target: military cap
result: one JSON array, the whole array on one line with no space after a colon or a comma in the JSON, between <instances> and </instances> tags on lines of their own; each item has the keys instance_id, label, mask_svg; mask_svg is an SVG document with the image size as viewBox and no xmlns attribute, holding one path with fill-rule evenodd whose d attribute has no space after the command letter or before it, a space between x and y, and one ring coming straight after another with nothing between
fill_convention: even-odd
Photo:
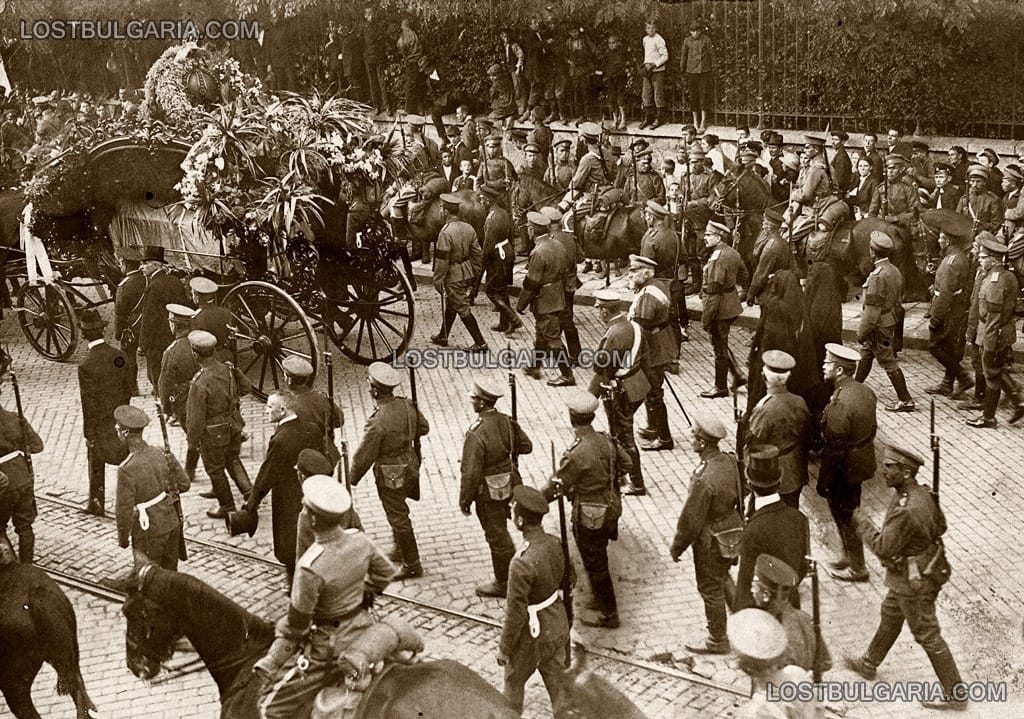
<instances>
[{"instance_id":1,"label":"military cap","mask_svg":"<svg viewBox=\"0 0 1024 719\"><path fill-rule=\"evenodd\" d=\"M457 138L461 136L460 130L456 125L446 126L446 132L445 130L446 137L453 138Z\"/></svg>"},{"instance_id":2,"label":"military cap","mask_svg":"<svg viewBox=\"0 0 1024 719\"><path fill-rule=\"evenodd\" d=\"M985 230L978 233L975 239L981 246L985 250L990 254L1006 254L1008 250L1008 246L1002 243L989 231Z\"/></svg>"},{"instance_id":3,"label":"military cap","mask_svg":"<svg viewBox=\"0 0 1024 719\"><path fill-rule=\"evenodd\" d=\"M601 127L595 123L591 122L585 122L580 125L579 130L584 139L591 142L597 142L601 134Z\"/></svg>"},{"instance_id":4,"label":"military cap","mask_svg":"<svg viewBox=\"0 0 1024 719\"><path fill-rule=\"evenodd\" d=\"M844 367L855 367L860 360L860 354L857 350L850 348L838 343L827 343L825 347L828 359L837 364Z\"/></svg>"},{"instance_id":5,"label":"military cap","mask_svg":"<svg viewBox=\"0 0 1024 719\"><path fill-rule=\"evenodd\" d=\"M462 202L461 198L459 196L452 193L442 193L440 198L445 209L451 212L458 212Z\"/></svg>"},{"instance_id":6,"label":"military cap","mask_svg":"<svg viewBox=\"0 0 1024 719\"><path fill-rule=\"evenodd\" d=\"M134 262L141 262L143 259L143 255L137 247L127 245L120 248L118 252L122 259Z\"/></svg>"},{"instance_id":7,"label":"military cap","mask_svg":"<svg viewBox=\"0 0 1024 719\"><path fill-rule=\"evenodd\" d=\"M726 437L726 430L724 426L718 418L701 410L693 413L693 429L703 437L714 440L720 440Z\"/></svg>"},{"instance_id":8,"label":"military cap","mask_svg":"<svg viewBox=\"0 0 1024 719\"><path fill-rule=\"evenodd\" d=\"M195 292L199 294L215 294L218 290L217 284L208 278L200 276L198 276L191 279L189 283L190 288Z\"/></svg>"},{"instance_id":9,"label":"military cap","mask_svg":"<svg viewBox=\"0 0 1024 719\"><path fill-rule=\"evenodd\" d=\"M769 134L765 143L770 146L782 146L784 139L781 133L776 132L772 131Z\"/></svg>"},{"instance_id":10,"label":"military cap","mask_svg":"<svg viewBox=\"0 0 1024 719\"><path fill-rule=\"evenodd\" d=\"M652 199L647 201L645 205L646 209L648 210L658 217L667 217L669 213L667 208Z\"/></svg>"},{"instance_id":11,"label":"military cap","mask_svg":"<svg viewBox=\"0 0 1024 719\"><path fill-rule=\"evenodd\" d=\"M290 355L282 361L282 368L287 375L298 378L303 378L311 376L314 371L312 364L304 358L296 355Z\"/></svg>"},{"instance_id":12,"label":"military cap","mask_svg":"<svg viewBox=\"0 0 1024 719\"><path fill-rule=\"evenodd\" d=\"M551 223L560 223L563 218L563 214L556 206L547 206L540 209L543 214L547 216Z\"/></svg>"},{"instance_id":13,"label":"military cap","mask_svg":"<svg viewBox=\"0 0 1024 719\"><path fill-rule=\"evenodd\" d=\"M195 349L202 350L212 349L216 346L217 342L216 336L206 330L192 330L188 335L188 340L191 347Z\"/></svg>"},{"instance_id":14,"label":"military cap","mask_svg":"<svg viewBox=\"0 0 1024 719\"><path fill-rule=\"evenodd\" d=\"M992 148L985 148L977 154L978 158L984 157L988 159L993 166L998 165L999 161L999 157Z\"/></svg>"},{"instance_id":15,"label":"military cap","mask_svg":"<svg viewBox=\"0 0 1024 719\"><path fill-rule=\"evenodd\" d=\"M405 116L405 121L409 126L416 127L425 125L425 120L423 116L415 114L409 114Z\"/></svg>"},{"instance_id":16,"label":"military cap","mask_svg":"<svg viewBox=\"0 0 1024 719\"><path fill-rule=\"evenodd\" d=\"M570 139L562 139L556 141L552 143L552 147L558 147L564 145L571 148L572 142Z\"/></svg>"},{"instance_id":17,"label":"military cap","mask_svg":"<svg viewBox=\"0 0 1024 719\"><path fill-rule=\"evenodd\" d=\"M344 486L327 474L316 474L307 478L302 485L303 504L309 509L314 512L335 517L339 517L349 510L352 504L351 496Z\"/></svg>"},{"instance_id":18,"label":"military cap","mask_svg":"<svg viewBox=\"0 0 1024 719\"><path fill-rule=\"evenodd\" d=\"M500 146L502 142L502 138L500 135L492 134L484 138L484 144L487 146Z\"/></svg>"},{"instance_id":19,"label":"military cap","mask_svg":"<svg viewBox=\"0 0 1024 719\"><path fill-rule=\"evenodd\" d=\"M687 151L690 158L696 160L702 160L706 158L706 153L702 146L695 144L689 147Z\"/></svg>"},{"instance_id":20,"label":"military cap","mask_svg":"<svg viewBox=\"0 0 1024 719\"><path fill-rule=\"evenodd\" d=\"M737 151L736 155L737 159L744 157L748 157L756 160L758 157L758 152L754 150L749 144L742 147Z\"/></svg>"},{"instance_id":21,"label":"military cap","mask_svg":"<svg viewBox=\"0 0 1024 719\"><path fill-rule=\"evenodd\" d=\"M729 237L733 232L724 224L714 221L709 221L705 229L705 235L710 234L716 235L723 238Z\"/></svg>"},{"instance_id":22,"label":"military cap","mask_svg":"<svg viewBox=\"0 0 1024 719\"><path fill-rule=\"evenodd\" d=\"M148 245L143 248L143 261L157 262L162 264L166 264L164 248L161 246Z\"/></svg>"},{"instance_id":23,"label":"military cap","mask_svg":"<svg viewBox=\"0 0 1024 719\"><path fill-rule=\"evenodd\" d=\"M1009 178L1019 183L1024 181L1024 173L1018 165L1012 164L1005 167L1003 172L1004 178Z\"/></svg>"},{"instance_id":24,"label":"military cap","mask_svg":"<svg viewBox=\"0 0 1024 719\"><path fill-rule=\"evenodd\" d=\"M835 130L830 132L831 136L837 137L843 142L849 141L849 137L848 133L842 130Z\"/></svg>"},{"instance_id":25,"label":"military cap","mask_svg":"<svg viewBox=\"0 0 1024 719\"><path fill-rule=\"evenodd\" d=\"M759 140L749 139L742 145L755 153L759 155L764 149L763 145Z\"/></svg>"},{"instance_id":26,"label":"military cap","mask_svg":"<svg viewBox=\"0 0 1024 719\"><path fill-rule=\"evenodd\" d=\"M783 214L774 208L768 208L764 211L763 220L769 222L773 225L777 226L782 224L783 220Z\"/></svg>"},{"instance_id":27,"label":"military cap","mask_svg":"<svg viewBox=\"0 0 1024 719\"><path fill-rule=\"evenodd\" d=\"M968 170L967 174L969 178L975 177L979 177L986 181L989 179L989 171L986 167L979 165L971 165Z\"/></svg>"},{"instance_id":28,"label":"military cap","mask_svg":"<svg viewBox=\"0 0 1024 719\"><path fill-rule=\"evenodd\" d=\"M384 387L391 388L398 386L402 380L401 375L393 368L389 365L383 362L373 362L368 369L368 376L371 382Z\"/></svg>"},{"instance_id":29,"label":"military cap","mask_svg":"<svg viewBox=\"0 0 1024 719\"><path fill-rule=\"evenodd\" d=\"M777 557L767 554L762 554L757 557L755 564L754 575L759 582L779 588L791 588L797 586L799 579L796 571L786 563Z\"/></svg>"},{"instance_id":30,"label":"military cap","mask_svg":"<svg viewBox=\"0 0 1024 719\"><path fill-rule=\"evenodd\" d=\"M543 494L536 489L527 485L518 485L513 490L513 499L517 506L518 510L527 512L538 516L542 516L548 512L548 503Z\"/></svg>"},{"instance_id":31,"label":"military cap","mask_svg":"<svg viewBox=\"0 0 1024 719\"><path fill-rule=\"evenodd\" d=\"M616 291L609 288L603 288L596 291L594 294L595 303L599 306L615 305L619 303L621 299L619 295Z\"/></svg>"},{"instance_id":32,"label":"military cap","mask_svg":"<svg viewBox=\"0 0 1024 719\"><path fill-rule=\"evenodd\" d=\"M543 212L532 211L527 213L526 218L529 224L539 228L547 228L550 224L550 219Z\"/></svg>"},{"instance_id":33,"label":"military cap","mask_svg":"<svg viewBox=\"0 0 1024 719\"><path fill-rule=\"evenodd\" d=\"M566 402L566 405L571 413L581 415L594 414L598 407L598 400L589 392L580 390L574 392Z\"/></svg>"},{"instance_id":34,"label":"military cap","mask_svg":"<svg viewBox=\"0 0 1024 719\"><path fill-rule=\"evenodd\" d=\"M136 407L129 405L120 405L114 411L113 415L116 423L121 426L128 429L143 429L149 424L150 420L149 416L142 410Z\"/></svg>"},{"instance_id":35,"label":"military cap","mask_svg":"<svg viewBox=\"0 0 1024 719\"><path fill-rule=\"evenodd\" d=\"M887 156L885 164L886 168L894 167L899 168L904 167L909 164L906 158L901 155L893 153Z\"/></svg>"},{"instance_id":36,"label":"military cap","mask_svg":"<svg viewBox=\"0 0 1024 719\"><path fill-rule=\"evenodd\" d=\"M45 94L40 96L36 96L32 98L32 103L37 106L49 105L51 102L51 98Z\"/></svg>"},{"instance_id":37,"label":"military cap","mask_svg":"<svg viewBox=\"0 0 1024 719\"><path fill-rule=\"evenodd\" d=\"M936 162L933 166L933 172L937 172L942 171L946 173L952 175L956 169L952 165L946 162Z\"/></svg>"},{"instance_id":38,"label":"military cap","mask_svg":"<svg viewBox=\"0 0 1024 719\"><path fill-rule=\"evenodd\" d=\"M525 145L523 149L524 153L529 153L540 154L541 150L540 146L534 142L530 142Z\"/></svg>"},{"instance_id":39,"label":"military cap","mask_svg":"<svg viewBox=\"0 0 1024 719\"><path fill-rule=\"evenodd\" d=\"M890 461L894 461L902 465L913 468L918 468L924 464L924 460L920 455L913 451L893 444L886 445L886 460Z\"/></svg>"},{"instance_id":40,"label":"military cap","mask_svg":"<svg viewBox=\"0 0 1024 719\"><path fill-rule=\"evenodd\" d=\"M629 254L629 270L646 269L657 269L657 263L655 259L635 254Z\"/></svg>"},{"instance_id":41,"label":"military cap","mask_svg":"<svg viewBox=\"0 0 1024 719\"><path fill-rule=\"evenodd\" d=\"M485 184L480 187L480 193L491 199L500 199L503 194L500 189L494 186L485 183Z\"/></svg>"},{"instance_id":42,"label":"military cap","mask_svg":"<svg viewBox=\"0 0 1024 719\"><path fill-rule=\"evenodd\" d=\"M173 303L169 303L164 306L167 311L170 319L178 321L190 320L197 314L197 310L184 305Z\"/></svg>"},{"instance_id":43,"label":"military cap","mask_svg":"<svg viewBox=\"0 0 1024 719\"><path fill-rule=\"evenodd\" d=\"M769 489L775 488L780 484L781 472L778 462L779 453L778 448L772 445L764 444L751 446L746 453L746 475L750 485L758 488Z\"/></svg>"},{"instance_id":44,"label":"military cap","mask_svg":"<svg viewBox=\"0 0 1024 719\"><path fill-rule=\"evenodd\" d=\"M729 618L727 633L732 650L739 656L766 662L777 659L785 652L788 643L786 631L781 623L767 611L757 608L748 608L735 613Z\"/></svg>"},{"instance_id":45,"label":"military cap","mask_svg":"<svg viewBox=\"0 0 1024 719\"><path fill-rule=\"evenodd\" d=\"M504 393L503 387L496 383L487 379L474 379L473 388L469 394L470 397L477 398L492 402L496 402Z\"/></svg>"},{"instance_id":46,"label":"military cap","mask_svg":"<svg viewBox=\"0 0 1024 719\"><path fill-rule=\"evenodd\" d=\"M805 135L805 144L808 145L822 147L825 145L825 138L813 135Z\"/></svg>"},{"instance_id":47,"label":"military cap","mask_svg":"<svg viewBox=\"0 0 1024 719\"><path fill-rule=\"evenodd\" d=\"M646 149L644 150L636 152L635 157L638 160L650 158L654 152L650 149ZM618 147L613 145L612 148Z\"/></svg>"},{"instance_id":48,"label":"military cap","mask_svg":"<svg viewBox=\"0 0 1024 719\"><path fill-rule=\"evenodd\" d=\"M869 245L871 249L889 251L893 249L893 242L890 236L881 231L876 230L871 232L870 237Z\"/></svg>"},{"instance_id":49,"label":"military cap","mask_svg":"<svg viewBox=\"0 0 1024 719\"><path fill-rule=\"evenodd\" d=\"M518 128L510 130L509 135L511 139L524 142L527 140L529 133L524 129Z\"/></svg>"},{"instance_id":50,"label":"military cap","mask_svg":"<svg viewBox=\"0 0 1024 719\"><path fill-rule=\"evenodd\" d=\"M911 140L911 148L915 150L923 151L927 152L929 149L928 143L922 140L918 139Z\"/></svg>"},{"instance_id":51,"label":"military cap","mask_svg":"<svg viewBox=\"0 0 1024 719\"><path fill-rule=\"evenodd\" d=\"M783 166L791 170L799 170L800 162L798 155L791 153L784 153L781 157L781 162Z\"/></svg>"},{"instance_id":52,"label":"military cap","mask_svg":"<svg viewBox=\"0 0 1024 719\"><path fill-rule=\"evenodd\" d=\"M795 366L796 362L794 357L788 353L780 350L769 350L762 353L763 366L771 371L779 373L791 371Z\"/></svg>"},{"instance_id":53,"label":"military cap","mask_svg":"<svg viewBox=\"0 0 1024 719\"><path fill-rule=\"evenodd\" d=\"M649 142L642 138L638 138L629 144L629 148L634 151L639 152L648 148L649 148Z\"/></svg>"},{"instance_id":54,"label":"military cap","mask_svg":"<svg viewBox=\"0 0 1024 719\"><path fill-rule=\"evenodd\" d=\"M302 472L307 476L316 475L330 475L333 471L334 467L330 461L323 453L311 448L304 448L300 452L297 458L296 465L296 469Z\"/></svg>"},{"instance_id":55,"label":"military cap","mask_svg":"<svg viewBox=\"0 0 1024 719\"><path fill-rule=\"evenodd\" d=\"M494 128L494 123L489 118L482 116L475 119L476 124L482 127L489 128ZM473 119L468 117L467 122Z\"/></svg>"}]
</instances>

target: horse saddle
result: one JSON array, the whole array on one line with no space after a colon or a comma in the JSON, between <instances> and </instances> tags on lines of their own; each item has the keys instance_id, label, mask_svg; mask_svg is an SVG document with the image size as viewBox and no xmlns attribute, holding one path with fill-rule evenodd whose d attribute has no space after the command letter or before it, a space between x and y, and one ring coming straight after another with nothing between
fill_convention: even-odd
<instances>
[{"instance_id":1,"label":"horse saddle","mask_svg":"<svg viewBox=\"0 0 1024 719\"><path fill-rule=\"evenodd\" d=\"M816 228L816 224L813 216L801 214L793 218L791 225L783 224L782 229L782 234L791 245L796 245L806 239Z\"/></svg>"}]
</instances>

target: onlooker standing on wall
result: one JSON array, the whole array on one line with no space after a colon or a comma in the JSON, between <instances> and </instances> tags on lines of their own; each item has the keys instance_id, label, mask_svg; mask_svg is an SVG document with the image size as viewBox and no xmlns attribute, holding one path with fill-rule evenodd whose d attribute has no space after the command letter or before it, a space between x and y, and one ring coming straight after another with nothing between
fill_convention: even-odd
<instances>
[{"instance_id":1,"label":"onlooker standing on wall","mask_svg":"<svg viewBox=\"0 0 1024 719\"><path fill-rule=\"evenodd\" d=\"M712 45L710 37L705 34L703 21L699 18L692 20L689 36L684 39L680 59L680 70L686 74L688 98L694 124L701 134L706 127L707 112L711 110L713 82L712 73Z\"/></svg>"},{"instance_id":2,"label":"onlooker standing on wall","mask_svg":"<svg viewBox=\"0 0 1024 719\"><path fill-rule=\"evenodd\" d=\"M384 42L380 29L375 21L375 14L373 8L367 7L364 11L365 24L363 30L363 60L369 85L370 101L378 113L388 110L388 98L385 88L386 84L384 74L385 49Z\"/></svg>"},{"instance_id":3,"label":"onlooker standing on wall","mask_svg":"<svg viewBox=\"0 0 1024 719\"><path fill-rule=\"evenodd\" d=\"M666 106L665 89L665 78L668 59L668 50L664 39L657 31L656 24L649 20L646 25L646 34L643 39L643 48L644 52L642 101L644 118L638 129L654 129L661 125L661 111Z\"/></svg>"}]
</instances>

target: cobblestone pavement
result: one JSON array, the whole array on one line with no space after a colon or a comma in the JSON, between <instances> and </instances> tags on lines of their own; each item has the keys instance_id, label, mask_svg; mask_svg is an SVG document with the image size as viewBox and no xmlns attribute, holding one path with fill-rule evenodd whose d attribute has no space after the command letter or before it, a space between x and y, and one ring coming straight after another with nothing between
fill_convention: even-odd
<instances>
[{"instance_id":1,"label":"cobblestone pavement","mask_svg":"<svg viewBox=\"0 0 1024 719\"><path fill-rule=\"evenodd\" d=\"M945 537L954 575L939 597L938 613L947 639L966 679L1010 682L1010 704L973 706L970 716L1024 716L1020 701L1022 657L1019 549L1024 493L1018 480L1024 453L1020 429L973 430L962 423L968 417L943 398L937 405L937 430L943 438L943 506L951 528ZM641 659L685 659L684 640L703 631L702 605L696 591L689 552L677 566L668 558L668 547L696 460L685 443L685 421L670 399L670 419L677 441L674 451L643 454L651 494L644 498L626 498L619 541L611 547L611 566L618 590L623 628L611 631L580 628L583 643ZM473 419L467 395L475 373L464 368L418 372L419 400L433 427L424 441L423 499L412 508L427 576L392 588L399 594L498 621L504 603L475 597L471 588L489 578L490 566L483 534L475 518L463 518L456 506L462 435ZM49 363L33 354L10 317L2 326L19 374L28 417L48 444L37 460L38 491L85 505L87 485L74 365ZM841 656L863 651L877 623L879 602L884 593L881 566L870 558L871 584L845 585L821 576L823 631L838 666ZM572 439L562 400L568 393L519 376L519 417L535 443L534 453L520 459L527 480L538 485L550 474L550 441L559 453ZM907 416L879 412L879 441L898 440L927 453L928 421L923 388L937 379L937 365L924 352L908 351L901 356L911 390L923 409ZM687 408L710 410L732 427L730 401L700 399L698 393L712 382L708 337L693 323L690 342L683 345L682 376L669 377ZM203 511L211 506L191 492L184 500L188 535L242 547L271 557L269 499L261 508L262 520L257 536L228 539L222 523L207 519ZM336 394L347 415L344 435L353 451L372 403L366 392L365 368L336 359ZM923 652L905 631L879 672L879 680L932 680L934 676ZM826 504L810 490L803 497L803 510L812 518L813 554L826 560L838 544ZM272 430L256 401L242 404L251 437L242 458L254 475ZM412 346L422 348L440 324L438 300L429 285L421 282L417 295L417 330ZM355 489L355 502L371 535L383 543L390 536L369 479ZM930 716L913 704L838 704L833 708L849 717ZM694 673L742 689L750 686L732 659L697 660ZM878 478L865 484L863 507L879 522L890 494ZM227 567L209 572L217 587L239 596L254 579ZM594 310L581 307L576 314L585 346L595 347L602 332ZM702 711L693 705L678 707L664 695L651 716L727 715L728 711ZM475 311L493 349L504 347L507 339L486 330L494 318L482 296ZM112 525L97 523L95 530L127 567L129 553L117 549ZM894 398L883 373L876 370L868 381L884 403ZM76 549L82 537L68 534L62 554L89 564L89 554ZM740 328L733 333L733 351L745 358L748 333ZM530 317L514 341L516 348L532 346ZM171 428L172 447L183 457L183 432ZM855 675L837 667L825 678L853 682ZM494 650L493 635L473 650L488 658ZM115 483L112 469L107 475L108 510L112 510ZM51 538L42 524L39 555L49 552ZM452 342L468 344L469 338L457 322ZM621 687L630 692L637 687L633 676L621 676ZM480 372L505 383L505 372L495 369ZM120 638L112 651L123 675ZM152 413L150 398L136 398L134 403ZM577 593L579 600L589 597L584 575ZM158 444L159 429L150 427L146 438ZM37 694L54 683L40 678ZM549 517L548 531L557 531L556 519ZM922 479L930 476L930 464L922 468ZM190 563L183 569L205 576ZM259 580L273 584L264 569ZM577 369L581 384L590 375ZM507 397L498 406L507 411Z\"/></svg>"}]
</instances>

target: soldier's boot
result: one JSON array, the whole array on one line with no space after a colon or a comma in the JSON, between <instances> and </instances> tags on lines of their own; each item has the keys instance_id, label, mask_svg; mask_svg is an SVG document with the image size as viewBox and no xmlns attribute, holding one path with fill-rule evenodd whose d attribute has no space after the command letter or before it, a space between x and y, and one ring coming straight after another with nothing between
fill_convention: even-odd
<instances>
[{"instance_id":1,"label":"soldier's boot","mask_svg":"<svg viewBox=\"0 0 1024 719\"><path fill-rule=\"evenodd\" d=\"M228 482L227 475L225 470L214 471L210 476L211 483L219 505L217 509L207 511L207 516L213 519L226 519L228 513L235 510L235 501Z\"/></svg>"},{"instance_id":2,"label":"soldier's boot","mask_svg":"<svg viewBox=\"0 0 1024 719\"><path fill-rule=\"evenodd\" d=\"M236 457L228 464L226 469L244 499L248 499L252 491L252 484L245 468L240 459Z\"/></svg>"},{"instance_id":3,"label":"soldier's boot","mask_svg":"<svg viewBox=\"0 0 1024 719\"><path fill-rule=\"evenodd\" d=\"M964 684L955 660L948 648L941 651L933 651L927 652L929 660L944 691L945 696L944 700L937 702L921 702L926 708L939 709L966 710L968 704Z\"/></svg>"},{"instance_id":4,"label":"soldier's boot","mask_svg":"<svg viewBox=\"0 0 1024 719\"><path fill-rule=\"evenodd\" d=\"M916 405L911 396L907 387L905 376L901 368L887 373L889 379L897 395L897 401L884 407L886 410L892 412L910 412L916 410Z\"/></svg>"},{"instance_id":5,"label":"soldier's boot","mask_svg":"<svg viewBox=\"0 0 1024 719\"><path fill-rule=\"evenodd\" d=\"M578 358L582 350L579 330L574 323L562 331L565 337L565 342L570 362L573 366L577 365Z\"/></svg>"},{"instance_id":6,"label":"soldier's boot","mask_svg":"<svg viewBox=\"0 0 1024 719\"><path fill-rule=\"evenodd\" d=\"M510 334L516 331L522 327L523 323L517 315L506 298L500 298L498 306L499 310L506 322L507 326L505 333Z\"/></svg>"},{"instance_id":7,"label":"soldier's boot","mask_svg":"<svg viewBox=\"0 0 1024 719\"><path fill-rule=\"evenodd\" d=\"M955 377L950 377L948 372L937 385L931 386L925 389L925 393L932 395L948 396L952 395L954 388Z\"/></svg>"},{"instance_id":8,"label":"soldier's boot","mask_svg":"<svg viewBox=\"0 0 1024 719\"><path fill-rule=\"evenodd\" d=\"M392 546L386 555L390 561L396 564L402 564L402 552L398 537L398 533L392 530L392 535L393 539Z\"/></svg>"},{"instance_id":9,"label":"soldier's boot","mask_svg":"<svg viewBox=\"0 0 1024 719\"><path fill-rule=\"evenodd\" d=\"M461 319L469 332L474 344L467 348L468 352L481 352L486 351L488 347L479 327L477 320L473 314L469 313Z\"/></svg>"},{"instance_id":10,"label":"soldier's boot","mask_svg":"<svg viewBox=\"0 0 1024 719\"><path fill-rule=\"evenodd\" d=\"M430 338L430 340L433 344L444 347L448 345L448 337L457 315L456 310L449 305L445 306L441 331Z\"/></svg>"},{"instance_id":11,"label":"soldier's boot","mask_svg":"<svg viewBox=\"0 0 1024 719\"><path fill-rule=\"evenodd\" d=\"M609 571L598 573L591 573L589 577L592 591L594 595L594 602L589 606L598 612L597 616L593 618L584 616L580 622L587 626L602 628L618 628L620 623L617 611L617 604L612 580Z\"/></svg>"},{"instance_id":12,"label":"soldier's boot","mask_svg":"<svg viewBox=\"0 0 1024 719\"><path fill-rule=\"evenodd\" d=\"M974 393L973 398L965 401L957 405L957 409L972 410L982 409L984 405L983 402L986 392L986 384L983 372L976 371L974 381Z\"/></svg>"},{"instance_id":13,"label":"soldier's boot","mask_svg":"<svg viewBox=\"0 0 1024 719\"><path fill-rule=\"evenodd\" d=\"M1007 396L1013 409L1009 423L1014 424L1024 417L1024 404L1022 404L1022 397L1020 385L1007 368L1002 374L1001 380L1003 390Z\"/></svg>"},{"instance_id":14,"label":"soldier's boot","mask_svg":"<svg viewBox=\"0 0 1024 719\"><path fill-rule=\"evenodd\" d=\"M512 555L491 548L491 552L492 566L494 574L494 580L488 583L476 587L475 592L478 596L487 597L497 597L504 598L507 593L507 589L509 566Z\"/></svg>"},{"instance_id":15,"label":"soldier's boot","mask_svg":"<svg viewBox=\"0 0 1024 719\"><path fill-rule=\"evenodd\" d=\"M393 579L396 581L418 578L423 575L418 549L414 533L412 531L395 533L395 539L402 556L402 565L400 570Z\"/></svg>"},{"instance_id":16,"label":"soldier's boot","mask_svg":"<svg viewBox=\"0 0 1024 719\"><path fill-rule=\"evenodd\" d=\"M491 331L503 333L509 330L509 323L507 315L502 309L498 301L500 300L492 299L495 309L498 314L499 318L498 324L490 327Z\"/></svg>"},{"instance_id":17,"label":"soldier's boot","mask_svg":"<svg viewBox=\"0 0 1024 719\"><path fill-rule=\"evenodd\" d=\"M572 371L571 364L567 352L563 346L560 350L556 350L552 351L554 363L559 371L559 377L548 380L547 385L554 387L561 387L576 386L576 381Z\"/></svg>"},{"instance_id":18,"label":"soldier's boot","mask_svg":"<svg viewBox=\"0 0 1024 719\"><path fill-rule=\"evenodd\" d=\"M863 358L858 362L855 374L855 380L863 383L869 375L873 365L873 359L869 357L870 358Z\"/></svg>"},{"instance_id":19,"label":"soldier's boot","mask_svg":"<svg viewBox=\"0 0 1024 719\"><path fill-rule=\"evenodd\" d=\"M22 528L17 532L18 536L18 552L19 562L23 564L34 564L34 557L35 535L32 526Z\"/></svg>"},{"instance_id":20,"label":"soldier's boot","mask_svg":"<svg viewBox=\"0 0 1024 719\"><path fill-rule=\"evenodd\" d=\"M983 401L983 414L965 422L969 426L979 428L996 428L998 423L995 417L1001 394L1001 387L997 385L987 387Z\"/></svg>"},{"instance_id":21,"label":"soldier's boot","mask_svg":"<svg viewBox=\"0 0 1024 719\"><path fill-rule=\"evenodd\" d=\"M968 391L975 387L975 383L970 374L961 367L957 366L955 376L955 388L954 392L950 394L950 397L955 399L960 397Z\"/></svg>"},{"instance_id":22,"label":"soldier's boot","mask_svg":"<svg viewBox=\"0 0 1024 719\"><path fill-rule=\"evenodd\" d=\"M90 466L89 479L89 497L87 506L85 511L90 514L101 517L105 517L105 464L99 464L97 468Z\"/></svg>"},{"instance_id":23,"label":"soldier's boot","mask_svg":"<svg viewBox=\"0 0 1024 719\"><path fill-rule=\"evenodd\" d=\"M728 395L728 389L729 359L727 355L726 357L716 357L714 360L714 387L701 393L701 396L705 398L713 398L724 397Z\"/></svg>"}]
</instances>

